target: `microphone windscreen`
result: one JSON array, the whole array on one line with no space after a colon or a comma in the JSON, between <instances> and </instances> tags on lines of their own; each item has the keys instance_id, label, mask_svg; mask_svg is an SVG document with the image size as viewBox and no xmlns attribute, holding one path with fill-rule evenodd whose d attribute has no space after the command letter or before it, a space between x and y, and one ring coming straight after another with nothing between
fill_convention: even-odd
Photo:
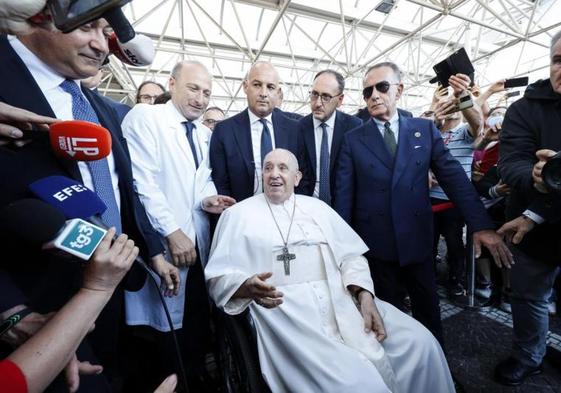
<instances>
[{"instance_id":1,"label":"microphone windscreen","mask_svg":"<svg viewBox=\"0 0 561 393\"><path fill-rule=\"evenodd\" d=\"M33 194L48 204L64 214L67 219L72 219L76 218L87 219L95 215L103 213L106 209L106 206L96 193L74 180L63 176L50 176L36 181L28 186Z\"/></svg>"},{"instance_id":2,"label":"microphone windscreen","mask_svg":"<svg viewBox=\"0 0 561 393\"><path fill-rule=\"evenodd\" d=\"M54 239L59 231L65 224L66 219L63 213L43 201L36 199L23 199L4 206L0 211L0 232L3 236L16 237L35 245L40 245Z\"/></svg>"},{"instance_id":3,"label":"microphone windscreen","mask_svg":"<svg viewBox=\"0 0 561 393\"><path fill-rule=\"evenodd\" d=\"M147 36L138 33L133 39L125 43L121 42L114 33L108 38L108 45L111 53L124 63L134 66L146 66L152 64L155 56L155 48L151 39Z\"/></svg>"},{"instance_id":4,"label":"microphone windscreen","mask_svg":"<svg viewBox=\"0 0 561 393\"><path fill-rule=\"evenodd\" d=\"M49 126L49 134L52 149L60 156L64 158L76 161L89 161L98 160L108 156L111 151L112 141L110 132L105 128L97 124L85 121L77 120L71 120L54 123Z\"/></svg>"}]
</instances>

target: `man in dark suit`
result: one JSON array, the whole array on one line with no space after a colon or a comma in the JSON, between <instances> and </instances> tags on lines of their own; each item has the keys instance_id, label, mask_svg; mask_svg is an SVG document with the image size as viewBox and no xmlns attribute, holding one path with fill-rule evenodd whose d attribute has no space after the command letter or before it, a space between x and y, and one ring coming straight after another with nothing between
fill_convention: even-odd
<instances>
[{"instance_id":1,"label":"man in dark suit","mask_svg":"<svg viewBox=\"0 0 561 393\"><path fill-rule=\"evenodd\" d=\"M108 23L100 18L66 35L56 31L41 30L22 37L0 37L0 66L3 70L0 78L3 88L0 94L0 101L41 115L66 119L84 119L97 121L112 133L112 153L106 158L86 164L60 159L52 151L47 133L40 134L24 147L14 149L10 146L0 148L0 206L31 196L27 186L34 181L52 175L61 175L76 179L97 192L108 207L102 218L110 225L119 228L136 242L144 257L153 257L152 261L163 259L161 243L149 223L146 214L134 192L130 160L118 121L113 110L94 92L80 88L78 80L94 75L108 53L106 37ZM45 254L40 248L9 237L0 239L3 252L0 274L7 278L1 289L0 311L4 317L26 306L34 311L12 328L18 334L32 334L37 329L36 322L42 315L58 309L80 288L81 265L73 260ZM116 374L117 342L123 297L123 287L114 294L96 323L96 329L88 336L96 355L110 376ZM127 289L139 289L145 279L144 273L135 269L128 277ZM108 382L100 382L91 391L106 391Z\"/></svg>"},{"instance_id":2,"label":"man in dark suit","mask_svg":"<svg viewBox=\"0 0 561 393\"><path fill-rule=\"evenodd\" d=\"M270 151L275 148L284 148L297 155L298 149L298 123L273 110L278 101L279 87L279 76L273 65L267 62L256 62L249 71L243 83L243 88L248 100L248 108L238 114L219 123L215 128L212 135L209 154L212 171L212 178L219 194L230 196L239 201L262 192L262 159Z\"/></svg>"},{"instance_id":3,"label":"man in dark suit","mask_svg":"<svg viewBox=\"0 0 561 393\"><path fill-rule=\"evenodd\" d=\"M498 364L495 370L495 379L502 384L510 386L520 385L529 376L541 373L549 325L548 302L561 262L561 196L552 193L544 186L541 171L545 162L561 148L561 118L558 111L561 106L561 30L552 37L551 48L550 78L538 81L528 86L522 98L511 105L506 113L500 136L499 172L504 182L510 186L511 193L506 203L506 217L509 221L499 231L512 240L511 248L516 261L511 273L513 327L514 343L511 356Z\"/></svg>"},{"instance_id":4,"label":"man in dark suit","mask_svg":"<svg viewBox=\"0 0 561 393\"><path fill-rule=\"evenodd\" d=\"M428 170L432 169L439 182L456 206L460 208L473 232L474 244L479 252L482 244L489 248L495 259L509 265L511 260L509 251L500 238L493 230L493 225L462 167L448 152L438 131L432 122L423 119L407 118L397 115L396 104L403 90L399 68L394 63L381 63L370 68L365 75L363 95L373 119L345 135L336 172L334 208L361 236L370 249L367 254L376 290L376 296L399 307L401 303L398 281L402 280L410 296L413 316L427 327L442 344L443 338L432 257L432 214L428 186Z\"/></svg>"},{"instance_id":5,"label":"man in dark suit","mask_svg":"<svg viewBox=\"0 0 561 393\"><path fill-rule=\"evenodd\" d=\"M334 186L334 167L337 161L344 134L348 131L361 125L361 121L355 117L337 110L342 104L344 97L345 80L341 74L332 70L319 71L314 78L310 95L310 105L313 112L299 121L300 133L303 137L306 151L305 157L309 180L307 189L302 191L306 194L318 198L331 205Z\"/></svg>"}]
</instances>

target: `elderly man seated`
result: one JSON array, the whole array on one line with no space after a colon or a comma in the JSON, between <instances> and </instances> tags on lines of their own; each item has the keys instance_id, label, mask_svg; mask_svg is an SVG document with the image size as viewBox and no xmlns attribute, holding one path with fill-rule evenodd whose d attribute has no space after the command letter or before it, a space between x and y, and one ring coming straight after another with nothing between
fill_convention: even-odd
<instances>
[{"instance_id":1,"label":"elderly man seated","mask_svg":"<svg viewBox=\"0 0 561 393\"><path fill-rule=\"evenodd\" d=\"M301 176L296 158L287 150L275 149L266 156L263 167L264 193L242 201L224 212L219 221L205 273L210 294L217 305L229 314L239 314L248 307L256 325L259 358L263 376L273 392L353 392L455 392L448 366L438 342L421 324L389 304L376 298L367 262L362 255L368 250L363 241L328 205L315 198L293 194Z\"/></svg>"}]
</instances>

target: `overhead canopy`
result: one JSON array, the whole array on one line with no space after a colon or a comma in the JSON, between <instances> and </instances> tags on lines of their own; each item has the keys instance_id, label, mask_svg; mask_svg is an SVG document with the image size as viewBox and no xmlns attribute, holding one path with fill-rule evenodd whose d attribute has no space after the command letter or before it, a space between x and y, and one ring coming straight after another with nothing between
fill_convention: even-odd
<instances>
[{"instance_id":1,"label":"overhead canopy","mask_svg":"<svg viewBox=\"0 0 561 393\"><path fill-rule=\"evenodd\" d=\"M352 113L364 105L361 95L363 74L367 67L377 62L390 61L397 63L404 73L405 92L399 105L418 114L429 105L434 89L428 82L434 75L433 65L461 47L466 49L476 69L475 82L483 87L501 78L529 75L531 81L548 77L550 39L561 27L561 2L553 0L532 1L522 0L383 0L391 8L389 15L375 10L382 0L133 0L123 8L137 31L151 37L157 49L155 61L150 67L126 67L115 58L110 61L111 74L106 75L100 91L125 101L133 102L136 88L143 80L154 80L166 85L171 70L177 61L195 59L205 64L213 76L211 105L221 107L231 115L247 107L241 83L252 62L259 60L271 61L279 71L284 93L283 109L308 114L308 93L315 73L326 68L336 69L346 77L346 91L343 110Z\"/></svg>"}]
</instances>

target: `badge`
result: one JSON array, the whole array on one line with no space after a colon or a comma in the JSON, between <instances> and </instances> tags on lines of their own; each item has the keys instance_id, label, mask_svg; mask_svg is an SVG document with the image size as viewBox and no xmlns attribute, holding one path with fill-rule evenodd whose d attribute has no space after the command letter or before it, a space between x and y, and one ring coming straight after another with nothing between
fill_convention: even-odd
<instances>
[{"instance_id":1,"label":"badge","mask_svg":"<svg viewBox=\"0 0 561 393\"><path fill-rule=\"evenodd\" d=\"M421 133L417 131L417 132L414 133L414 136L418 138L422 137L421 136Z\"/></svg>"}]
</instances>

